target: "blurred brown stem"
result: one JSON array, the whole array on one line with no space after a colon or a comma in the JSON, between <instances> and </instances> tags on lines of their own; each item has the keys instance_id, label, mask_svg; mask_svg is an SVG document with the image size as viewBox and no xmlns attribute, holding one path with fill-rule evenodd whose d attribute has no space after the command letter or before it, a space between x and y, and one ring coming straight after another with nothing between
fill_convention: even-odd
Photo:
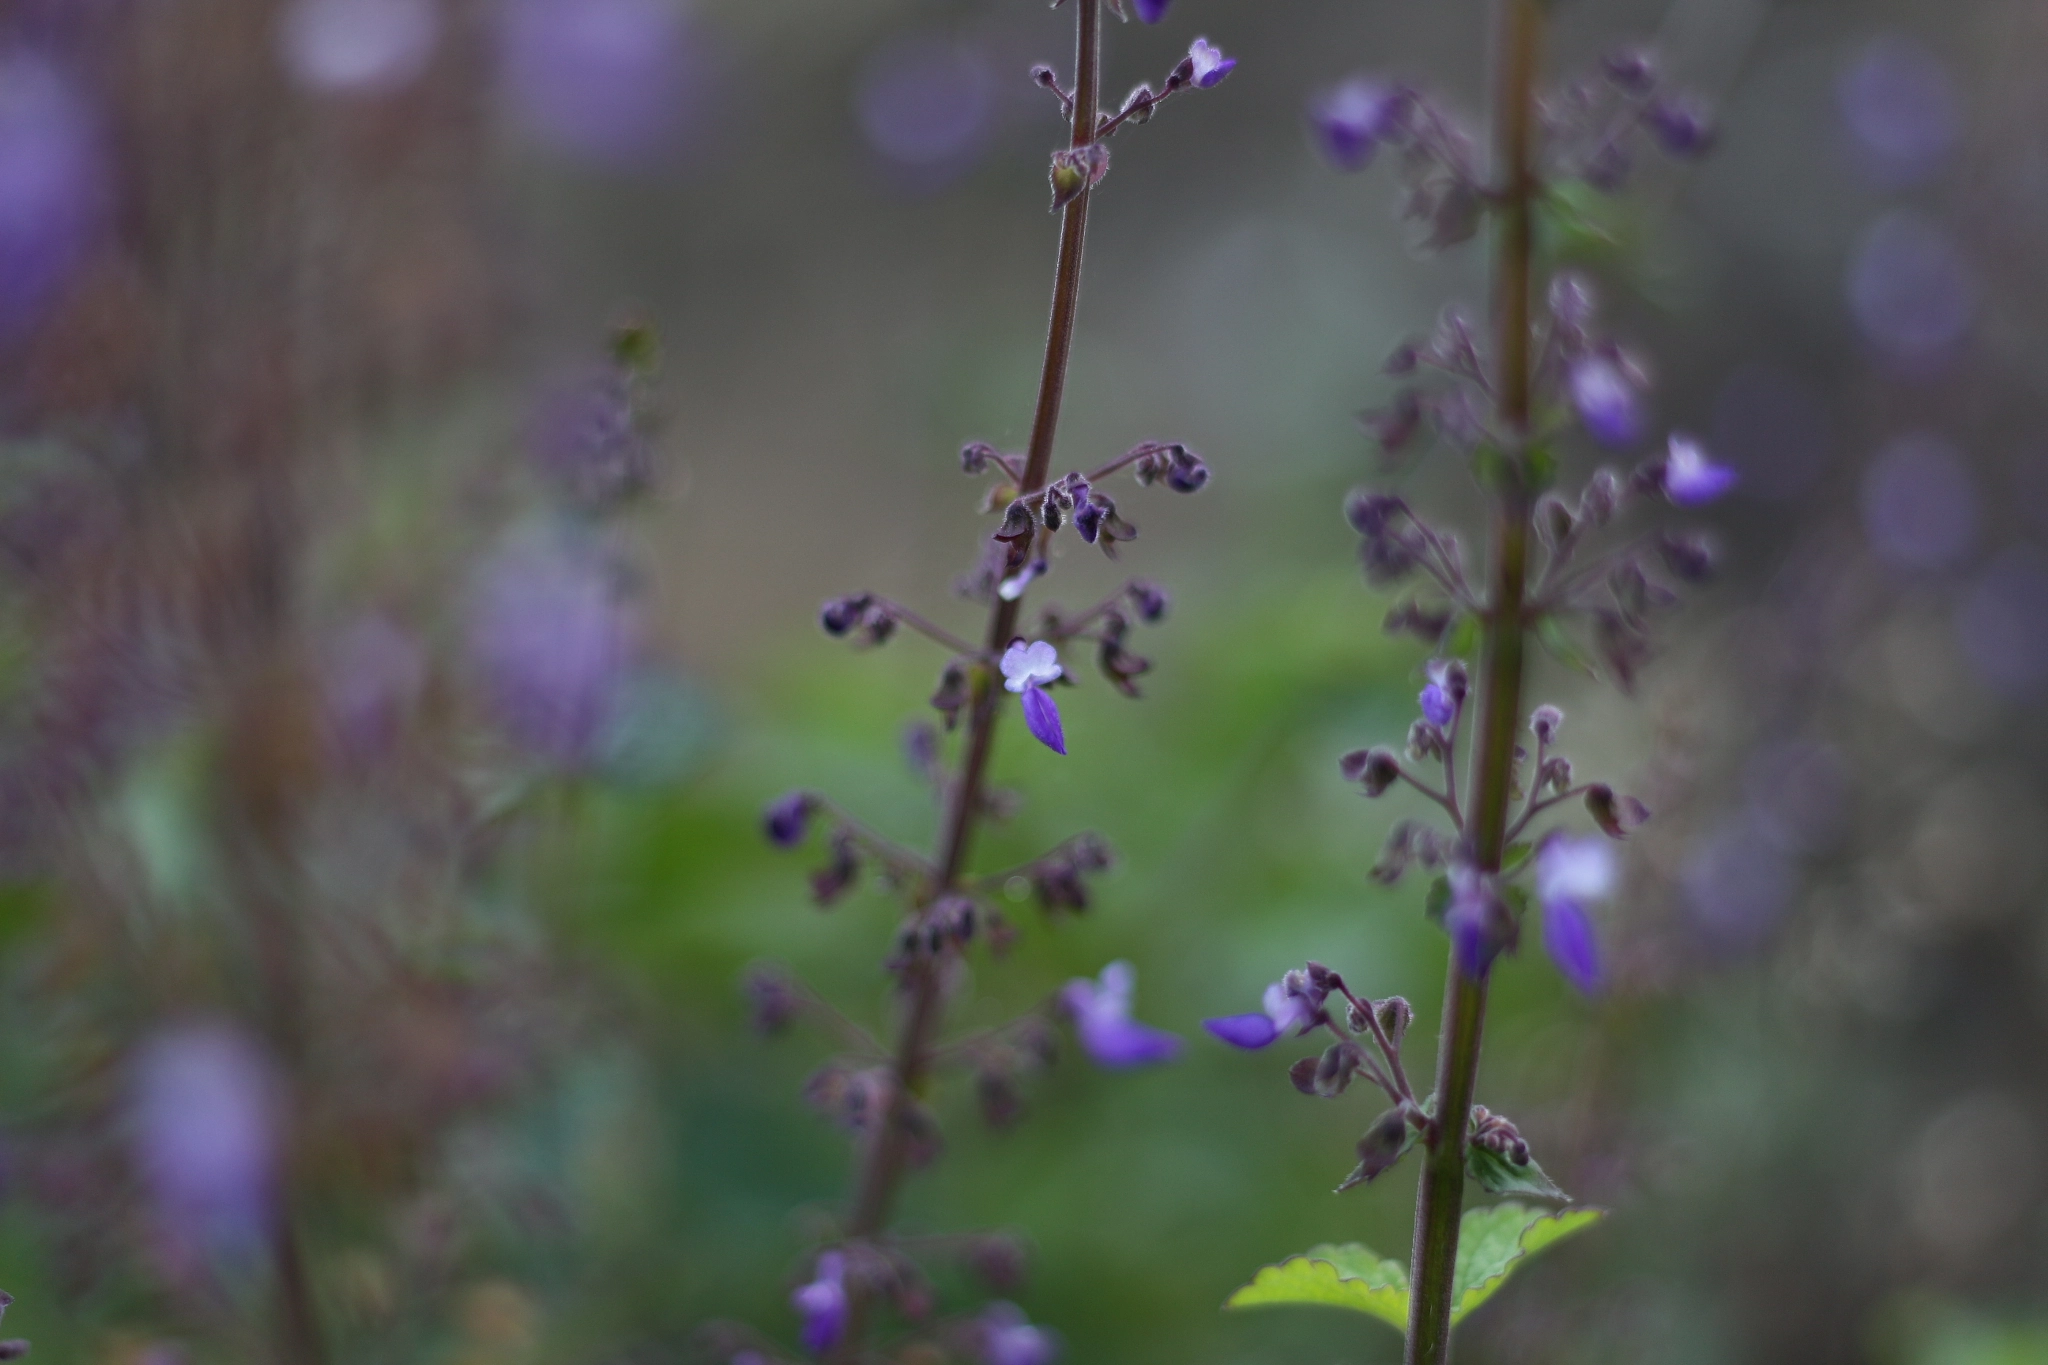
<instances>
[{"instance_id":1,"label":"blurred brown stem","mask_svg":"<svg viewBox=\"0 0 2048 1365\"><path fill-rule=\"evenodd\" d=\"M1524 668L1529 494L1524 470L1531 409L1531 338L1534 255L1533 209L1537 187L1532 165L1534 86L1542 35L1541 0L1499 0L1495 111L1496 161L1502 177L1495 272L1499 417L1511 447L1493 525L1493 596L1485 621L1481 714L1474 767L1475 785L1467 833L1480 872L1498 874L1505 849ZM1437 1067L1438 1139L1428 1153L1419 1186L1412 1261L1406 1365L1444 1365L1450 1358L1452 1289L1464 1195L1466 1134L1479 1064L1487 995L1486 980L1466 973L1454 951L1448 971Z\"/></svg>"},{"instance_id":2,"label":"blurred brown stem","mask_svg":"<svg viewBox=\"0 0 2048 1365\"><path fill-rule=\"evenodd\" d=\"M873 1238L886 1224L909 1157L908 1108L923 1088L943 1013L943 974L928 962L910 970L905 985L908 1003L894 1059L888 1112L864 1154L846 1234L851 1240ZM1077 312L1090 191L1084 189L1064 209L1048 338L1021 495L1037 491L1047 482L1070 358ZM983 808L983 790L1003 694L994 669L983 661L973 668L974 697L960 779L953 784L941 834L938 873L930 889L931 899L958 890ZM1094 140L1099 108L1100 0L1077 0L1077 66L1070 147L1082 148ZM998 658L1015 634L1022 606L1020 599L995 601L986 637L987 658ZM835 1358L842 1361L858 1360L869 1316L867 1298L854 1286L851 1316Z\"/></svg>"}]
</instances>

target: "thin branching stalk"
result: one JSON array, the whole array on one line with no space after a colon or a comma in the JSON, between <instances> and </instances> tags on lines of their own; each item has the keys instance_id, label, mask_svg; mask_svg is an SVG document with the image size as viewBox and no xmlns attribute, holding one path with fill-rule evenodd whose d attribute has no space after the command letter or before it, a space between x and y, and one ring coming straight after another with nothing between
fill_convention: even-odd
<instances>
[{"instance_id":1,"label":"thin branching stalk","mask_svg":"<svg viewBox=\"0 0 2048 1365\"><path fill-rule=\"evenodd\" d=\"M894 1054L888 1113L865 1151L846 1232L851 1240L873 1238L887 1225L909 1156L908 1108L925 1084L943 1015L942 972L937 962L925 961L908 970L906 984L907 1005ZM992 603L984 657L973 665L969 728L959 779L951 784L941 835L937 874L928 888L928 902L959 890L972 844L986 806L984 789L1003 692L992 664L1016 633L1022 607L1022 596ZM1049 332L1026 465L1020 478L1019 496L1028 496L1046 486L1075 331L1090 193L1085 187L1064 208ZM1079 149L1095 141L1099 110L1101 0L1078 0L1077 74L1073 98L1071 147ZM860 1356L868 1305L858 1295L836 1357L849 1362Z\"/></svg>"},{"instance_id":2,"label":"thin branching stalk","mask_svg":"<svg viewBox=\"0 0 2048 1365\"><path fill-rule=\"evenodd\" d=\"M1484 649L1470 816L1465 830L1476 866L1482 873L1499 873L1507 843L1515 749L1520 716L1526 641L1525 585L1531 517L1523 462L1531 423L1535 178L1532 163L1535 80L1542 38L1541 0L1499 0L1495 106L1496 165L1499 173L1495 315L1498 363L1496 382L1501 431L1510 442L1496 510L1491 550L1493 593L1484 621ZM1478 1071L1487 998L1487 982L1464 971L1453 952L1448 973L1438 1051L1436 1143L1429 1152L1419 1186L1412 1258L1407 1365L1443 1365L1450 1357L1452 1286L1464 1197L1466 1132Z\"/></svg>"}]
</instances>

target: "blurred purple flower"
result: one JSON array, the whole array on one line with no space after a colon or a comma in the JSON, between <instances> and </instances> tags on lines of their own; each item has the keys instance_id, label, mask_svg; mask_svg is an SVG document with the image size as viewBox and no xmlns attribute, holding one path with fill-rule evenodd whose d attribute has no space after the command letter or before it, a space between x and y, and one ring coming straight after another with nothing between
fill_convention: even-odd
<instances>
[{"instance_id":1,"label":"blurred purple flower","mask_svg":"<svg viewBox=\"0 0 2048 1365\"><path fill-rule=\"evenodd\" d=\"M1851 256L1847 286L1852 311L1869 342L1899 361L1921 364L1937 362L1960 341L1975 319L1979 289L1973 272L1951 239L1940 227L1909 213L1896 212L1880 219L1863 232Z\"/></svg>"},{"instance_id":2,"label":"blurred purple flower","mask_svg":"<svg viewBox=\"0 0 2048 1365\"><path fill-rule=\"evenodd\" d=\"M522 541L500 551L482 567L473 596L469 626L469 651L497 719L517 742L551 761L575 766L589 758L614 715L633 652L636 622L609 567L593 552Z\"/></svg>"},{"instance_id":3,"label":"blurred purple flower","mask_svg":"<svg viewBox=\"0 0 2048 1365\"><path fill-rule=\"evenodd\" d=\"M502 12L501 53L506 93L522 120L555 148L600 163L624 167L648 163L672 145L680 132L693 85L702 75L685 10L673 0L508 0Z\"/></svg>"},{"instance_id":4,"label":"blurred purple flower","mask_svg":"<svg viewBox=\"0 0 2048 1365\"><path fill-rule=\"evenodd\" d=\"M2048 677L2048 557L2029 545L2002 551L1968 589L1956 609L1955 626L1965 659L1989 687L2008 698L2019 699L2036 692Z\"/></svg>"},{"instance_id":5,"label":"blurred purple flower","mask_svg":"<svg viewBox=\"0 0 2048 1365\"><path fill-rule=\"evenodd\" d=\"M132 1061L130 1101L135 1162L150 1203L161 1247L173 1271L188 1270L196 1260L248 1261L265 1250L275 1212L279 1119L275 1079L268 1061L248 1036L224 1023L194 1023L170 1027L143 1043Z\"/></svg>"},{"instance_id":6,"label":"blurred purple flower","mask_svg":"<svg viewBox=\"0 0 2048 1365\"><path fill-rule=\"evenodd\" d=\"M1062 990L1062 1000L1072 1017L1083 1049L1102 1067L1124 1069L1166 1062L1178 1054L1182 1040L1176 1035L1138 1022L1130 1018L1136 971L1128 962L1118 961L1106 965L1096 980L1076 978Z\"/></svg>"},{"instance_id":7,"label":"blurred purple flower","mask_svg":"<svg viewBox=\"0 0 2048 1365\"><path fill-rule=\"evenodd\" d=\"M624 377L614 372L596 372L562 378L545 393L532 414L529 439L537 467L556 492L572 504L587 509L602 509L645 488L650 472L650 454L635 425L630 395Z\"/></svg>"},{"instance_id":8,"label":"blurred purple flower","mask_svg":"<svg viewBox=\"0 0 2048 1365\"><path fill-rule=\"evenodd\" d=\"M279 54L291 76L301 85L316 92L336 94L375 94L402 88L424 73L439 36L440 16L432 0L294 0L280 16L277 37Z\"/></svg>"},{"instance_id":9,"label":"blurred purple flower","mask_svg":"<svg viewBox=\"0 0 2048 1365\"><path fill-rule=\"evenodd\" d=\"M326 728L332 748L344 759L357 762L372 761L389 752L426 682L427 665L424 652L414 637L380 613L358 618L328 640L320 652L320 682Z\"/></svg>"},{"instance_id":10,"label":"blurred purple flower","mask_svg":"<svg viewBox=\"0 0 2048 1365\"><path fill-rule=\"evenodd\" d=\"M1666 495L1674 504L1687 507L1707 504L1723 496L1735 486L1737 479L1735 471L1710 459L1696 440L1674 433L1670 438L1664 467L1663 484Z\"/></svg>"},{"instance_id":11,"label":"blurred purple flower","mask_svg":"<svg viewBox=\"0 0 2048 1365\"><path fill-rule=\"evenodd\" d=\"M1020 641L1011 645L1000 661L1006 689L1020 694L1027 725L1033 736L1056 753L1067 754L1058 707L1043 685L1058 680L1063 674L1055 646L1043 640L1026 644Z\"/></svg>"},{"instance_id":12,"label":"blurred purple flower","mask_svg":"<svg viewBox=\"0 0 2048 1365\"><path fill-rule=\"evenodd\" d=\"M1456 716L1456 706L1449 692L1437 682L1431 682L1421 692L1418 699L1421 711L1425 718L1436 726L1448 726Z\"/></svg>"},{"instance_id":13,"label":"blurred purple flower","mask_svg":"<svg viewBox=\"0 0 2048 1365\"><path fill-rule=\"evenodd\" d=\"M1147 24L1156 24L1162 20L1173 0L1133 0L1135 10L1139 18Z\"/></svg>"},{"instance_id":14,"label":"blurred purple flower","mask_svg":"<svg viewBox=\"0 0 2048 1365\"><path fill-rule=\"evenodd\" d=\"M1587 431L1600 443L1611 448L1626 448L1640 439L1644 423L1642 407L1636 383L1616 359L1593 352L1581 357L1570 366L1568 381L1572 402Z\"/></svg>"},{"instance_id":15,"label":"blurred purple flower","mask_svg":"<svg viewBox=\"0 0 2048 1365\"><path fill-rule=\"evenodd\" d=\"M1643 114L1652 134L1667 153L1679 157L1701 156L1712 148L1717 133L1710 113L1703 103L1688 96L1669 96L1654 100Z\"/></svg>"},{"instance_id":16,"label":"blurred purple flower","mask_svg":"<svg viewBox=\"0 0 2048 1365\"><path fill-rule=\"evenodd\" d=\"M1874 551L1886 562L1907 569L1938 569L1955 563L1967 553L1976 539L1979 517L1975 480L1959 453L1942 437L1922 431L1899 438L1880 452L1864 475L1861 500L1864 529Z\"/></svg>"},{"instance_id":17,"label":"blurred purple flower","mask_svg":"<svg viewBox=\"0 0 2048 1365\"><path fill-rule=\"evenodd\" d=\"M995 84L986 59L977 48L953 39L930 34L915 34L892 39L869 57L856 80L855 103L859 125L869 146L887 163L928 189L949 181L972 166L985 148L993 123Z\"/></svg>"},{"instance_id":18,"label":"blurred purple flower","mask_svg":"<svg viewBox=\"0 0 2048 1365\"><path fill-rule=\"evenodd\" d=\"M1226 56L1204 37L1197 37L1190 47L1188 57L1193 65L1193 84L1200 89L1213 88L1229 75L1238 63L1236 58Z\"/></svg>"},{"instance_id":19,"label":"blurred purple flower","mask_svg":"<svg viewBox=\"0 0 2048 1365\"><path fill-rule=\"evenodd\" d=\"M819 1255L813 1280L797 1288L791 1295L791 1303L802 1318L801 1339L805 1348L815 1354L825 1354L836 1345L845 1329L850 1308L849 1297L844 1285L845 1259L841 1252L829 1251Z\"/></svg>"},{"instance_id":20,"label":"blurred purple flower","mask_svg":"<svg viewBox=\"0 0 2048 1365\"><path fill-rule=\"evenodd\" d=\"M1602 900L1612 894L1616 878L1614 854L1604 838L1560 835L1547 840L1537 855L1535 874L1537 897L1542 909L1544 946L1563 976L1582 993L1591 994L1598 990L1602 980L1598 940L1587 909L1588 902Z\"/></svg>"},{"instance_id":21,"label":"blurred purple flower","mask_svg":"<svg viewBox=\"0 0 2048 1365\"><path fill-rule=\"evenodd\" d=\"M1443 926L1452 940L1453 952L1460 969L1467 976L1483 979L1495 957L1506 947L1513 928L1488 880L1466 865L1457 865L1449 871L1450 900L1445 909Z\"/></svg>"},{"instance_id":22,"label":"blurred purple flower","mask_svg":"<svg viewBox=\"0 0 2048 1365\"><path fill-rule=\"evenodd\" d=\"M108 205L109 176L97 120L87 97L70 76L38 53L17 50L0 54L0 342L12 341L31 329L85 255Z\"/></svg>"},{"instance_id":23,"label":"blurred purple flower","mask_svg":"<svg viewBox=\"0 0 2048 1365\"><path fill-rule=\"evenodd\" d=\"M1836 93L1841 114L1872 177L1889 186L1906 186L1923 180L1937 170L1959 138L1962 120L1954 87L1942 62L1914 40L1898 34L1884 34L1870 41L1837 82Z\"/></svg>"},{"instance_id":24,"label":"blurred purple flower","mask_svg":"<svg viewBox=\"0 0 2048 1365\"><path fill-rule=\"evenodd\" d=\"M1030 1323L1021 1309L1008 1302L996 1302L988 1306L979 1316L980 1350L983 1365L1050 1365L1060 1354L1059 1342L1053 1334Z\"/></svg>"},{"instance_id":25,"label":"blurred purple flower","mask_svg":"<svg viewBox=\"0 0 2048 1365\"><path fill-rule=\"evenodd\" d=\"M1204 1028L1220 1040L1233 1046L1250 1050L1262 1049L1290 1033L1304 1028L1319 1017L1319 1012L1305 997L1288 991L1284 979L1270 984L1262 995L1262 1012L1204 1019Z\"/></svg>"},{"instance_id":26,"label":"blurred purple flower","mask_svg":"<svg viewBox=\"0 0 2048 1365\"><path fill-rule=\"evenodd\" d=\"M1359 170L1368 165L1380 143L1397 135L1404 127L1409 98L1405 90L1384 82L1359 76L1322 95L1312 106L1308 117L1319 146L1331 162L1343 170Z\"/></svg>"}]
</instances>

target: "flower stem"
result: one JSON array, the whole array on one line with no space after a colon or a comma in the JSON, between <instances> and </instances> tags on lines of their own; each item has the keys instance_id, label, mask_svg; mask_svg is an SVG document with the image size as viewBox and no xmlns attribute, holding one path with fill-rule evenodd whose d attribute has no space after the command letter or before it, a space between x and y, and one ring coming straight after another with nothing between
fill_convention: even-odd
<instances>
[{"instance_id":1,"label":"flower stem","mask_svg":"<svg viewBox=\"0 0 2048 1365\"><path fill-rule=\"evenodd\" d=\"M865 1150L846 1233L850 1239L872 1238L886 1226L908 1159L908 1107L924 1086L943 1015L943 973L921 960L904 981L908 1002L894 1057L888 1115ZM1064 209L1048 338L1021 495L1038 491L1048 480L1075 329L1090 192L1084 188ZM984 806L983 790L1004 694L986 661L973 670L974 697L959 781L953 784L941 831L938 870L929 893L932 898L958 890ZM1072 113L1071 148L1094 142L1099 110L1100 0L1077 0L1077 70ZM1022 608L1022 599L993 602L986 639L987 658L997 658L1014 635ZM834 1357L845 1362L859 1358L867 1317L867 1298L856 1287L848 1327Z\"/></svg>"},{"instance_id":2,"label":"flower stem","mask_svg":"<svg viewBox=\"0 0 2048 1365\"><path fill-rule=\"evenodd\" d=\"M1485 625L1481 712L1474 763L1474 791L1467 831L1474 860L1484 873L1498 873L1505 849L1525 658L1526 588L1530 495L1523 473L1530 419L1535 177L1532 162L1534 86L1542 34L1541 0L1498 0L1495 114L1496 161L1502 176L1495 271L1499 418L1512 447L1507 476L1498 492L1492 547L1493 594ZM1465 974L1453 953L1448 973L1438 1055L1438 1139L1429 1152L1419 1186L1413 1249L1406 1365L1444 1365L1449 1360L1452 1288L1464 1194L1466 1133L1479 1063L1487 997L1486 980Z\"/></svg>"}]
</instances>

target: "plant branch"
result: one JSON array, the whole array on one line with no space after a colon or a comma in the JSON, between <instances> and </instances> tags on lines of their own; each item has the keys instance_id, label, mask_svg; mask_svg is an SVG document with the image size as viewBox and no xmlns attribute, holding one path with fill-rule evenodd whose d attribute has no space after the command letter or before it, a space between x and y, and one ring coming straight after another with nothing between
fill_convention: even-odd
<instances>
[{"instance_id":1,"label":"plant branch","mask_svg":"<svg viewBox=\"0 0 2048 1365\"><path fill-rule=\"evenodd\" d=\"M1477 729L1473 795L1467 831L1472 857L1484 873L1498 873L1505 847L1525 655L1525 604L1530 500L1524 472L1531 413L1531 362L1534 237L1533 208L1538 188L1532 165L1535 112L1534 88L1541 37L1541 0L1498 0L1495 110L1496 164L1500 177L1495 271L1499 417L1515 445L1498 495L1493 540L1493 598L1485 625L1481 715ZM1449 1361L1453 1278L1464 1195L1466 1130L1476 1082L1487 997L1486 980L1466 974L1454 953L1448 970L1437 1067L1438 1131L1420 1178L1413 1249L1406 1365L1445 1365Z\"/></svg>"},{"instance_id":2,"label":"plant branch","mask_svg":"<svg viewBox=\"0 0 2048 1365\"><path fill-rule=\"evenodd\" d=\"M895 1058L888 1111L864 1153L846 1231L853 1240L873 1238L886 1224L909 1157L907 1110L924 1086L943 1013L943 972L927 958L906 971L904 986L908 999ZM985 654L973 669L973 702L960 778L953 786L944 819L933 896L957 890L983 809L982 793L1003 693L985 659L999 654L1013 637L1021 609L1021 593L1016 600L997 599L991 608ZM1064 209L1047 343L1021 494L1029 495L1043 487L1050 467L1076 322L1090 192L1086 187ZM1093 141L1099 112L1101 0L1077 0L1077 53L1071 146L1078 149ZM835 1359L849 1363L860 1357L870 1304L866 1295L857 1293Z\"/></svg>"}]
</instances>

